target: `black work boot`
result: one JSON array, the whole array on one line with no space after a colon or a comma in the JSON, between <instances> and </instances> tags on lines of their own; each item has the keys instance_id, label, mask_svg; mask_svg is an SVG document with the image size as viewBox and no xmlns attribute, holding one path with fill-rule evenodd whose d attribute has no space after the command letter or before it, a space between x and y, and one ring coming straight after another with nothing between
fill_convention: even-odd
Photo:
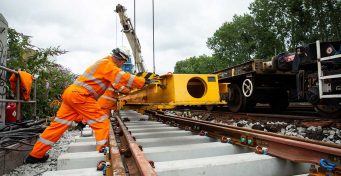
<instances>
[{"instance_id":1,"label":"black work boot","mask_svg":"<svg viewBox=\"0 0 341 176\"><path fill-rule=\"evenodd\" d=\"M77 126L74 128L80 131L84 130L82 129L87 125L82 122L78 122Z\"/></svg>"},{"instance_id":2,"label":"black work boot","mask_svg":"<svg viewBox=\"0 0 341 176\"><path fill-rule=\"evenodd\" d=\"M49 157L49 154L46 154L42 157L44 158L37 158L30 155L25 159L24 163L27 164L43 163L46 162Z\"/></svg>"}]
</instances>

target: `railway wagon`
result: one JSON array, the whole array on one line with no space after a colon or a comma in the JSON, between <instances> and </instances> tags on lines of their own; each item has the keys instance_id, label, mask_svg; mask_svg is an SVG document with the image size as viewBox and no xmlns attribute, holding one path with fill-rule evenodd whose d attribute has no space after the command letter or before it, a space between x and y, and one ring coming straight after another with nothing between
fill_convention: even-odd
<instances>
[{"instance_id":1,"label":"railway wagon","mask_svg":"<svg viewBox=\"0 0 341 176\"><path fill-rule=\"evenodd\" d=\"M290 102L310 102L321 115L331 117L341 117L341 41L331 42L322 42L318 41L295 49L295 53L282 53L273 58L269 61L255 59L226 69L215 72L218 76L219 83L229 83L229 92L226 98L229 108L232 112L251 111L255 107L256 103L264 103L269 104L274 111L278 111L286 109Z\"/></svg>"}]
</instances>

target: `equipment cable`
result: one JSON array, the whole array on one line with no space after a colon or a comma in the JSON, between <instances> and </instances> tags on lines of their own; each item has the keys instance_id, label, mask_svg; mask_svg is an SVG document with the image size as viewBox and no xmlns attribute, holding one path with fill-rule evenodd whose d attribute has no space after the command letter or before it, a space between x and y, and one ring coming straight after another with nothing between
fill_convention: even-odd
<instances>
[{"instance_id":1,"label":"equipment cable","mask_svg":"<svg viewBox=\"0 0 341 176\"><path fill-rule=\"evenodd\" d=\"M43 119L41 120L35 121L31 120L19 123L5 124L5 128L1 128L0 135L0 151L2 150L23 151L30 151L32 148L33 144L29 143L34 139L38 138L40 133L47 127L41 123L45 123L45 120ZM27 147L20 149L23 145L28 146L29 146L29 150ZM22 144L17 146L13 144Z\"/></svg>"},{"instance_id":2,"label":"equipment cable","mask_svg":"<svg viewBox=\"0 0 341 176\"><path fill-rule=\"evenodd\" d=\"M155 41L154 37L155 39L154 34L154 0L152 0L152 25L153 31L152 29L153 33L153 72L155 75Z\"/></svg>"},{"instance_id":3,"label":"equipment cable","mask_svg":"<svg viewBox=\"0 0 341 176\"><path fill-rule=\"evenodd\" d=\"M118 34L117 36L118 32L118 23L117 25L118 21L117 17L118 19L117 15L115 15L116 17L116 23L115 21L116 25L116 32L115 30L116 33L115 34L116 38L115 36L116 42L116 48L118 48Z\"/></svg>"},{"instance_id":4,"label":"equipment cable","mask_svg":"<svg viewBox=\"0 0 341 176\"><path fill-rule=\"evenodd\" d=\"M134 0L134 30L135 34L137 34L136 31L136 0ZM137 54L137 47L139 46L135 46L134 49L133 53L134 51L134 56L138 55ZM137 66L137 63L136 58L134 58L135 62L135 68L139 69ZM140 71L142 70L138 70Z\"/></svg>"}]
</instances>

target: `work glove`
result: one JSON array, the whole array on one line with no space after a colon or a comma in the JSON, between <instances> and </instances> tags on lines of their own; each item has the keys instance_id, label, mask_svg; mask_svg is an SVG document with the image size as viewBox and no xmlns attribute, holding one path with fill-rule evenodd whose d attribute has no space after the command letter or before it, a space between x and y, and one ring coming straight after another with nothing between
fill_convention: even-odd
<instances>
[{"instance_id":1,"label":"work glove","mask_svg":"<svg viewBox=\"0 0 341 176\"><path fill-rule=\"evenodd\" d=\"M155 80L149 79L145 79L145 85L148 85L154 82L157 82Z\"/></svg>"}]
</instances>

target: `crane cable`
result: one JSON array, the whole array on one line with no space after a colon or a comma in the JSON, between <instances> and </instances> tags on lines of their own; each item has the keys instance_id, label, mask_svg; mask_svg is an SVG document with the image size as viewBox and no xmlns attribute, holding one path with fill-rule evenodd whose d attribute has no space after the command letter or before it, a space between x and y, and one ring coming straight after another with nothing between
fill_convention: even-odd
<instances>
[{"instance_id":1,"label":"crane cable","mask_svg":"<svg viewBox=\"0 0 341 176\"><path fill-rule=\"evenodd\" d=\"M155 20L154 15L155 17L154 12L155 7L154 4L154 0L152 0L152 31L153 45L152 43L153 47L153 72L155 75L155 69L156 71L155 64ZM134 0L134 29L136 35L136 0ZM133 51L135 54L136 56L137 48L138 47L135 47L135 51ZM135 61L135 68L137 68L136 58Z\"/></svg>"},{"instance_id":2,"label":"crane cable","mask_svg":"<svg viewBox=\"0 0 341 176\"><path fill-rule=\"evenodd\" d=\"M134 0L134 30L135 34L137 34L136 31L136 0ZM138 55L137 54L137 45L136 47L135 45L134 49L133 53L134 51L134 56ZM135 68L139 69L141 68L138 68L136 58L134 58L135 62ZM138 70L140 71L142 70Z\"/></svg>"},{"instance_id":3,"label":"crane cable","mask_svg":"<svg viewBox=\"0 0 341 176\"><path fill-rule=\"evenodd\" d=\"M116 21L115 19L116 27L115 34L116 38L115 36L116 42L116 47L115 48L119 47L118 46L117 42L118 43L117 35L118 31L117 33L118 29L118 24L117 23L118 19L117 21L117 15L115 15L116 17Z\"/></svg>"},{"instance_id":4,"label":"crane cable","mask_svg":"<svg viewBox=\"0 0 341 176\"><path fill-rule=\"evenodd\" d=\"M154 0L152 0L152 31L153 45L152 43L153 47L153 72L155 75L155 69L156 71L155 66L155 20L154 15L155 17L154 12ZM136 0L134 0L134 31L136 35ZM116 15L116 46L117 48L117 43L118 39L117 34L118 33L117 26L118 20ZM137 47L135 45L135 50L133 51L136 56L137 51ZM135 68L139 68L137 66L136 58L134 58L135 62ZM122 47L123 45L123 33L122 35Z\"/></svg>"},{"instance_id":5,"label":"crane cable","mask_svg":"<svg viewBox=\"0 0 341 176\"><path fill-rule=\"evenodd\" d=\"M153 27L152 25L153 31L153 72L155 75L155 41L154 37L155 39L154 34L154 0L152 0L152 18L153 20L152 21L153 25L152 23Z\"/></svg>"}]
</instances>

